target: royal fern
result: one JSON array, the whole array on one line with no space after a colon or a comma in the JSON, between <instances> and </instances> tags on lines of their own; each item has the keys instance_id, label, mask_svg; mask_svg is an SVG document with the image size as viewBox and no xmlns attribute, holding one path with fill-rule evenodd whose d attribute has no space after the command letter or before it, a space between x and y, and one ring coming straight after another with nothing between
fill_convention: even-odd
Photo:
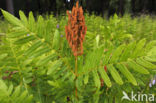
<instances>
[{"instance_id":1,"label":"royal fern","mask_svg":"<svg viewBox=\"0 0 156 103\"><path fill-rule=\"evenodd\" d=\"M21 18L19 19L13 16L6 11L2 10L2 12L6 20L8 20L13 26L11 30L6 34L6 39L3 41L4 45L0 45L0 64L1 72L0 77L7 77L5 73L7 71L11 73L16 71L16 73L11 74L11 80L14 85L21 85L24 92L20 92L20 87L18 87L14 90L19 92L16 96L12 97L12 93L13 85L8 87L1 79L0 91L5 92L4 94L0 94L0 101L3 101L3 103L23 103L22 100L29 101L27 103L32 99L36 102L43 103L51 103L49 102L58 103L72 102L75 103L108 103L108 101L113 101L111 97L107 96L105 99L107 89L113 90L120 86L126 85L126 83L130 83L135 86L139 85L138 79L136 75L138 73L143 76L146 76L151 73L156 69L156 65L154 64L156 61L156 54L155 52L156 42L152 40L149 44L145 39L138 41L133 41L128 44L122 44L117 47L112 45L105 47L105 45L99 43L100 36L97 36L95 40L95 45L91 45L89 50L84 49L84 54L78 57L78 73L76 76L74 71L75 65L74 57L71 52L69 47L68 47L66 39L62 39L58 29L52 29L53 25L56 24L55 19L45 19L40 15L36 20L31 11L28 18L25 15L21 10L19 13ZM78 91L77 99L73 91L75 90L75 85ZM101 85L102 80L106 85ZM115 101L119 102L122 100L115 99ZM3 99L3 97L9 97L9 99ZM34 99L30 94L34 94ZM119 90L119 88L115 90Z\"/></svg>"},{"instance_id":2,"label":"royal fern","mask_svg":"<svg viewBox=\"0 0 156 103\"><path fill-rule=\"evenodd\" d=\"M3 103L22 103L24 101L26 103L31 103L32 101L33 96L32 95L27 92L29 91L24 90L26 91L22 91L21 86L19 86L14 89L13 85L12 84L8 87L1 79L0 82L0 94L1 92L0 97L0 102Z\"/></svg>"}]
</instances>

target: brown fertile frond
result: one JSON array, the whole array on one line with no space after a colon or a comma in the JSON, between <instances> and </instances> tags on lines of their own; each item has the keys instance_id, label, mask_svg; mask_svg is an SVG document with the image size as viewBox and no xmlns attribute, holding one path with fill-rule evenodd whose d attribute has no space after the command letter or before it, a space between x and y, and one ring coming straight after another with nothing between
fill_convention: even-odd
<instances>
[{"instance_id":1,"label":"brown fertile frond","mask_svg":"<svg viewBox=\"0 0 156 103\"><path fill-rule=\"evenodd\" d=\"M73 6L72 11L70 14L68 10L67 12L68 16L68 24L65 28L66 36L66 38L69 44L70 48L72 48L72 53L73 51L74 56L78 56L83 54L83 43L84 39L87 29L86 24L85 26L85 21L83 13L83 11L82 7L79 7L79 3L77 0L76 6L77 7Z\"/></svg>"}]
</instances>

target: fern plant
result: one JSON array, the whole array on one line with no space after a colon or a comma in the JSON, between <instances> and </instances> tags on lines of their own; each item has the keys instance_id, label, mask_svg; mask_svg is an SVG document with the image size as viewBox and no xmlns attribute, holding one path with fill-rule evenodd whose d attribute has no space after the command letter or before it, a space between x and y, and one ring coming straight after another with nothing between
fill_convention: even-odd
<instances>
[{"instance_id":1,"label":"fern plant","mask_svg":"<svg viewBox=\"0 0 156 103\"><path fill-rule=\"evenodd\" d=\"M21 87L19 86L15 88L15 90L12 89L14 89L12 83L9 87L1 80L0 81L0 93L1 91L0 98L1 98L0 101L2 103L22 103L24 101L26 103L31 103L32 101L33 96L27 93L29 92L25 90L26 91L21 91Z\"/></svg>"},{"instance_id":2,"label":"fern plant","mask_svg":"<svg viewBox=\"0 0 156 103\"><path fill-rule=\"evenodd\" d=\"M67 103L65 102L74 103L114 103L112 102L118 103L122 102L120 98L122 94L120 94L124 87L132 86L136 87L141 84L138 79L139 75L146 78L149 77L149 74L155 72L156 66L154 63L156 62L156 54L155 50L156 46L156 41L146 42L146 38L138 41L133 41L129 44L124 43L118 46L114 46L114 45L110 40L108 44L109 45L101 44L100 43L101 36L97 35L90 46L84 45L84 54L77 58L77 74L75 74L75 58L72 54L66 39L61 37L60 31L61 30L53 27L57 24L57 20L52 17L48 19L44 19L41 15L36 20L30 11L28 19L22 11L19 12L20 20L2 9L2 12L6 20L14 26L6 33L6 37L3 41L4 45L0 45L0 77L4 79L0 81L0 91L4 92L4 94L0 94L0 100L4 103L23 103L23 101L28 101L24 103ZM87 37L85 41L89 41L94 38ZM13 89L13 85L17 87L12 94ZM76 87L77 91L77 97L74 92ZM9 99L2 98L5 96L9 97ZM117 92L120 95L116 95ZM20 92L20 87L22 89ZM10 84L10 86L6 86Z\"/></svg>"}]
</instances>

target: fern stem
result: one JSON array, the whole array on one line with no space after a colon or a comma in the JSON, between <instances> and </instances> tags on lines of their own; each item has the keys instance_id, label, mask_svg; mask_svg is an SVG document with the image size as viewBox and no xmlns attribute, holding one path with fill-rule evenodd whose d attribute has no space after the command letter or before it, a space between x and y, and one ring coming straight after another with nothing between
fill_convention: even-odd
<instances>
[{"instance_id":1,"label":"fern stem","mask_svg":"<svg viewBox=\"0 0 156 103\"><path fill-rule=\"evenodd\" d=\"M41 93L40 90L39 81L37 81L37 89L40 102L41 103L42 103Z\"/></svg>"},{"instance_id":2,"label":"fern stem","mask_svg":"<svg viewBox=\"0 0 156 103\"><path fill-rule=\"evenodd\" d=\"M75 56L75 72L76 76L75 83L75 95L78 100L77 90L76 83L76 82L78 74L77 71L77 56Z\"/></svg>"}]
</instances>

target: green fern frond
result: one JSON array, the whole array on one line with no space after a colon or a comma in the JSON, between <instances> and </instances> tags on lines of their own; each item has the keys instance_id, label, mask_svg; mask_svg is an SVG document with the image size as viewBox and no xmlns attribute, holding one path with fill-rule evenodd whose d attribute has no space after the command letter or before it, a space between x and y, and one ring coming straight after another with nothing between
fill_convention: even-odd
<instances>
[{"instance_id":1,"label":"green fern frond","mask_svg":"<svg viewBox=\"0 0 156 103\"><path fill-rule=\"evenodd\" d=\"M12 84L8 87L4 82L5 81L0 80L0 102L3 103L23 103L23 101L26 103L32 103L33 95L28 94L28 92L26 90L24 91L23 92L20 86L19 86L15 88L14 88Z\"/></svg>"},{"instance_id":2,"label":"green fern frond","mask_svg":"<svg viewBox=\"0 0 156 103\"><path fill-rule=\"evenodd\" d=\"M103 77L102 78L107 86L110 87L113 81L112 81L110 76L107 75L111 75L117 84L121 85L124 83L121 77L122 77L122 75L126 77L128 81L132 83L133 85L137 85L136 78L132 75L131 71L134 71L143 74L149 74L150 71L156 69L156 65L152 63L149 59L147 61L147 58L149 58L148 54L147 47L145 48L145 39L142 40L141 39L138 43L134 42L131 43L127 45L122 45L115 49L111 49L105 53L103 48L95 50L98 52L94 52L90 53L89 54L88 60L86 56L86 59L84 69L85 73L80 72L80 74L84 75L88 77L88 72L92 71L94 72L97 68L99 72L95 77L95 73L94 75L94 79L95 78ZM102 57L101 53L104 53L104 57L100 60L101 62L99 65L96 61L100 59L101 55ZM152 44L154 45L155 43L149 44L146 44L146 46L149 45L151 45L150 49L151 47L152 49ZM104 67L105 65L108 71L107 73L104 69ZM97 84L96 86L99 88L99 87ZM103 66L100 65L104 64L103 65ZM117 71L119 70L120 72ZM122 74L119 73L121 72Z\"/></svg>"}]
</instances>

